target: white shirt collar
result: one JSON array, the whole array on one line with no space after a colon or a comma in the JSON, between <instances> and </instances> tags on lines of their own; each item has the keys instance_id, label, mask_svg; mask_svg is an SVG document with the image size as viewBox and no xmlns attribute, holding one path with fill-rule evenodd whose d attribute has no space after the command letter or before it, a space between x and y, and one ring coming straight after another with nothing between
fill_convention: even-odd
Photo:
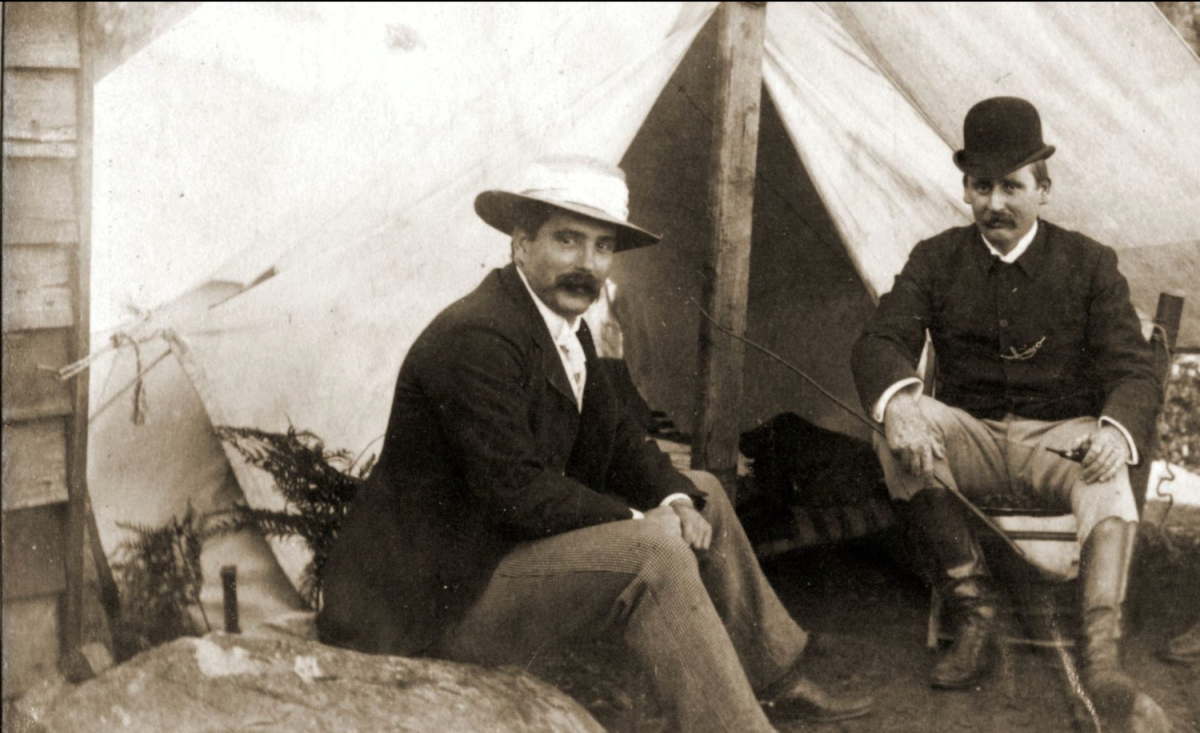
<instances>
[{"instance_id":1,"label":"white shirt collar","mask_svg":"<svg viewBox=\"0 0 1200 733\"><path fill-rule=\"evenodd\" d=\"M532 297L537 308L546 324L552 339L559 345L565 344L579 329L580 321L579 317L569 320L551 310L532 289L520 266L515 266L523 284Z\"/></svg>"},{"instance_id":2,"label":"white shirt collar","mask_svg":"<svg viewBox=\"0 0 1200 733\"><path fill-rule=\"evenodd\" d=\"M981 233L983 240L993 254L1003 262L1010 264L1014 263L1030 246L1038 231L1038 220L1035 219L1033 225L1026 234L1008 254L1003 254Z\"/></svg>"}]
</instances>

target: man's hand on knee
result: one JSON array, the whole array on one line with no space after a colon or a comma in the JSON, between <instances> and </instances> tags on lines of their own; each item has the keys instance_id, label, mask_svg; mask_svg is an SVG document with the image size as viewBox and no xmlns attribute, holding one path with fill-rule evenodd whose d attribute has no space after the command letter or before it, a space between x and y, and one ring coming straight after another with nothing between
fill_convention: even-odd
<instances>
[{"instance_id":1,"label":"man's hand on knee","mask_svg":"<svg viewBox=\"0 0 1200 733\"><path fill-rule=\"evenodd\" d=\"M664 507L660 506L645 512L644 521L659 530L670 536L677 537L682 537L681 520L674 510L669 506Z\"/></svg>"},{"instance_id":2,"label":"man's hand on knee","mask_svg":"<svg viewBox=\"0 0 1200 733\"><path fill-rule=\"evenodd\" d=\"M707 551L711 543L712 535L712 528L710 524L689 500L677 500L668 506L678 515L681 527L682 537L695 551Z\"/></svg>"},{"instance_id":3,"label":"man's hand on knee","mask_svg":"<svg viewBox=\"0 0 1200 733\"><path fill-rule=\"evenodd\" d=\"M945 459L945 452L941 437L933 428L920 410L914 396L906 393L899 393L890 400L884 415L885 432L889 449L898 459L900 463L910 474L928 479L932 477L935 460Z\"/></svg>"},{"instance_id":4,"label":"man's hand on knee","mask_svg":"<svg viewBox=\"0 0 1200 733\"><path fill-rule=\"evenodd\" d=\"M1087 451L1081 462L1082 470L1081 478L1087 484L1109 481L1114 478L1122 466L1126 464L1130 457L1128 444L1119 430L1111 425L1104 425L1088 435L1082 436L1073 441L1069 449L1073 451L1085 447Z\"/></svg>"}]
</instances>

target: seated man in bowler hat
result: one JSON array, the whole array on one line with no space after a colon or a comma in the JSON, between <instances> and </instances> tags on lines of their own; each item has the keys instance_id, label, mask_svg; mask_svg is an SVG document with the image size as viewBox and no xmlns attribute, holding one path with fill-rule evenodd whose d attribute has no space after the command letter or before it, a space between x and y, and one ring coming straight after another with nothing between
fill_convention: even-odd
<instances>
[{"instance_id":1,"label":"seated man in bowler hat","mask_svg":"<svg viewBox=\"0 0 1200 733\"><path fill-rule=\"evenodd\" d=\"M319 634L327 642L367 652L430 656L487 664L524 664L547 648L603 633L616 634L645 669L676 730L691 733L773 730L766 714L823 721L858 717L872 708L870 698L833 696L808 679L802 657L808 638L783 607L760 570L740 523L720 486L709 474L684 475L676 471L615 394L581 315L596 299L615 255L660 239L627 221L628 193L622 171L586 158L556 158L534 166L521 193L485 190L474 203L482 220L511 237L512 264L488 274L474 291L442 311L411 346L400 371L381 457L346 518L326 568Z\"/></svg>"},{"instance_id":2,"label":"seated man in bowler hat","mask_svg":"<svg viewBox=\"0 0 1200 733\"><path fill-rule=\"evenodd\" d=\"M948 230L916 245L890 293L883 296L853 350L853 370L863 404L884 426L886 437L875 440L890 495L906 504L911 533L937 570L936 586L960 620L953 644L931 672L934 688L971 688L987 673L996 641L994 588L963 504L947 488L956 487L966 498L1004 493L1075 513L1082 550L1081 583L1084 626L1080 659L1082 687L1101 716L1125 721L1133 710L1160 721L1163 713L1121 668L1122 613L1139 519L1127 468L1145 459L1161 394L1151 355L1113 249L1037 217L1052 194L1046 161L1056 149L1044 143L1037 109L1021 98L1001 97L978 102L964 118L965 147L953 155L976 223ZM936 352L939 382L936 398L925 396L915 370L928 329ZM1047 448L1082 455L1075 461Z\"/></svg>"}]
</instances>

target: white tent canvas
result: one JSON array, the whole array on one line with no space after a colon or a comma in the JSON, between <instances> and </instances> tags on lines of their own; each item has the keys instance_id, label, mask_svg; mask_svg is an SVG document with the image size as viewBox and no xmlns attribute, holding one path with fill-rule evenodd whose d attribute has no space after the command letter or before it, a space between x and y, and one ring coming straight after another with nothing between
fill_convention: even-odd
<instances>
[{"instance_id":1,"label":"white tent canvas","mask_svg":"<svg viewBox=\"0 0 1200 733\"><path fill-rule=\"evenodd\" d=\"M614 272L630 369L648 402L688 428L694 411L698 296L709 229L705 205L711 128L712 32L704 29L716 4L396 4L363 6L207 5L102 82L97 90L95 250L99 253L96 313L113 313L122 298L165 298L200 285L177 309L159 308L153 320L178 335L186 378L161 389L193 389L192 424L310 429L336 447L369 451L383 433L396 372L408 346L431 317L508 259L508 241L475 218L471 204L477 191L513 184L528 161L550 152L583 153L625 166L629 175L634 219L666 234L662 245L621 256ZM1200 281L1200 215L1187 194L1200 186L1200 64L1151 5L790 4L768 5L763 116L752 253L748 335L773 347L854 404L847 358L858 328L917 240L970 220L950 153L959 146L962 113L977 99L1006 93L1034 100L1059 151L1052 162L1056 198L1045 216L1117 247L1140 310L1149 317L1160 290L1188 296L1183 343L1198 345L1196 282ZM116 458L92 463L88 481L108 545L130 497L210 491L197 483L146 476L136 487L123 467L148 456L138 430L92 424L92 453ZM740 429L788 409L845 433L861 431L855 421L768 363L749 357ZM227 453L242 492L256 505L277 503L269 479ZM127 385L98 362L91 375L93 410ZM307 557L295 547L275 547L284 570L294 581ZM150 454L156 464L178 463L180 446L163 445ZM210 301L207 281L231 288ZM111 357L128 371L128 348Z\"/></svg>"}]
</instances>

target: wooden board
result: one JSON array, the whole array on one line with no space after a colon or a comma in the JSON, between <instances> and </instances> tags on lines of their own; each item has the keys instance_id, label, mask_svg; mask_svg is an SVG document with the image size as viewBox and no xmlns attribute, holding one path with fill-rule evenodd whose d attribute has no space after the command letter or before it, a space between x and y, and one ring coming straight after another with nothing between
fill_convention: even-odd
<instances>
[{"instance_id":1,"label":"wooden board","mask_svg":"<svg viewBox=\"0 0 1200 733\"><path fill-rule=\"evenodd\" d=\"M51 329L5 333L3 337L3 348L0 353L3 363L3 389L0 395L3 407L3 421L28 420L39 418L70 415L73 411L70 384L57 378L57 370L70 363L70 351L74 335L72 329Z\"/></svg>"},{"instance_id":2,"label":"wooden board","mask_svg":"<svg viewBox=\"0 0 1200 733\"><path fill-rule=\"evenodd\" d=\"M3 240L6 245L23 244L73 244L79 240L79 226L75 189L75 161L68 158L34 158L12 157L6 155L3 159ZM6 147L12 145L11 141L6 141Z\"/></svg>"},{"instance_id":3,"label":"wooden board","mask_svg":"<svg viewBox=\"0 0 1200 733\"><path fill-rule=\"evenodd\" d=\"M3 604L3 697L7 699L21 695L38 681L55 676L59 650L59 597L54 595L11 601L6 599Z\"/></svg>"},{"instance_id":4,"label":"wooden board","mask_svg":"<svg viewBox=\"0 0 1200 733\"><path fill-rule=\"evenodd\" d=\"M72 381L73 418L68 420L67 482L69 495L65 542L67 591L64 598L61 642L64 648L73 652L79 649L86 637L84 560L86 552L87 526L96 527L90 509L87 483L89 412L89 380L85 374ZM81 358L90 353L91 253L92 193L94 146L95 80L94 27L90 27L87 36L87 52L83 55L77 101L77 115L79 155L76 168L79 238L73 252L73 317L74 328L73 358ZM80 4L80 27L88 27L97 3Z\"/></svg>"},{"instance_id":5,"label":"wooden board","mask_svg":"<svg viewBox=\"0 0 1200 733\"><path fill-rule=\"evenodd\" d=\"M48 142L42 141L6 140L3 147L3 155L10 157L39 158L75 158L78 154L78 145L75 141Z\"/></svg>"},{"instance_id":6,"label":"wooden board","mask_svg":"<svg viewBox=\"0 0 1200 733\"><path fill-rule=\"evenodd\" d=\"M63 418L51 418L37 421L8 423L4 425L3 446L3 484L0 490L0 502L5 512L66 501L68 496L66 462L66 424ZM9 520L6 513L5 524Z\"/></svg>"},{"instance_id":7,"label":"wooden board","mask_svg":"<svg viewBox=\"0 0 1200 733\"><path fill-rule=\"evenodd\" d=\"M4 49L3 67L78 68L80 64L78 29L78 8L76 3L64 2L5 2L3 49Z\"/></svg>"},{"instance_id":8,"label":"wooden board","mask_svg":"<svg viewBox=\"0 0 1200 733\"><path fill-rule=\"evenodd\" d=\"M66 504L52 504L39 507L4 512L2 529L3 551L3 601L28 598L58 593L65 589L64 546Z\"/></svg>"},{"instance_id":9,"label":"wooden board","mask_svg":"<svg viewBox=\"0 0 1200 733\"><path fill-rule=\"evenodd\" d=\"M5 246L3 254L3 331L69 327L73 325L72 294L74 289L71 274L71 251L59 247Z\"/></svg>"},{"instance_id":10,"label":"wooden board","mask_svg":"<svg viewBox=\"0 0 1200 733\"><path fill-rule=\"evenodd\" d=\"M77 139L77 72L68 70L5 69L3 73L4 88L3 105L3 134L5 139L16 139L46 141L68 141Z\"/></svg>"},{"instance_id":11,"label":"wooden board","mask_svg":"<svg viewBox=\"0 0 1200 733\"><path fill-rule=\"evenodd\" d=\"M702 303L717 324L740 337L746 333L752 219L762 88L762 64L766 9L762 3L722 3L717 10L717 58L712 149L709 168L709 208L714 232L703 268ZM738 447L738 419L742 390L744 345L702 319L698 359L698 390L693 467L715 473L735 500Z\"/></svg>"},{"instance_id":12,"label":"wooden board","mask_svg":"<svg viewBox=\"0 0 1200 733\"><path fill-rule=\"evenodd\" d=\"M80 226L76 187L79 127L81 3L5 3L3 93L3 331L5 336L3 482L4 696L8 697L46 676L53 676L63 640L63 592L66 588L69 507L65 503L69 479L68 418L23 420L44 411L74 412L72 400L63 405L64 386L45 381L38 368L43 361L66 362L75 351L76 333L68 328L78 321L86 333L87 323L76 314L86 294L80 294L75 249L59 246L78 243ZM46 328L59 330L43 334L20 332ZM64 393L73 400L75 390L67 389ZM86 427L86 406L80 420Z\"/></svg>"}]
</instances>

